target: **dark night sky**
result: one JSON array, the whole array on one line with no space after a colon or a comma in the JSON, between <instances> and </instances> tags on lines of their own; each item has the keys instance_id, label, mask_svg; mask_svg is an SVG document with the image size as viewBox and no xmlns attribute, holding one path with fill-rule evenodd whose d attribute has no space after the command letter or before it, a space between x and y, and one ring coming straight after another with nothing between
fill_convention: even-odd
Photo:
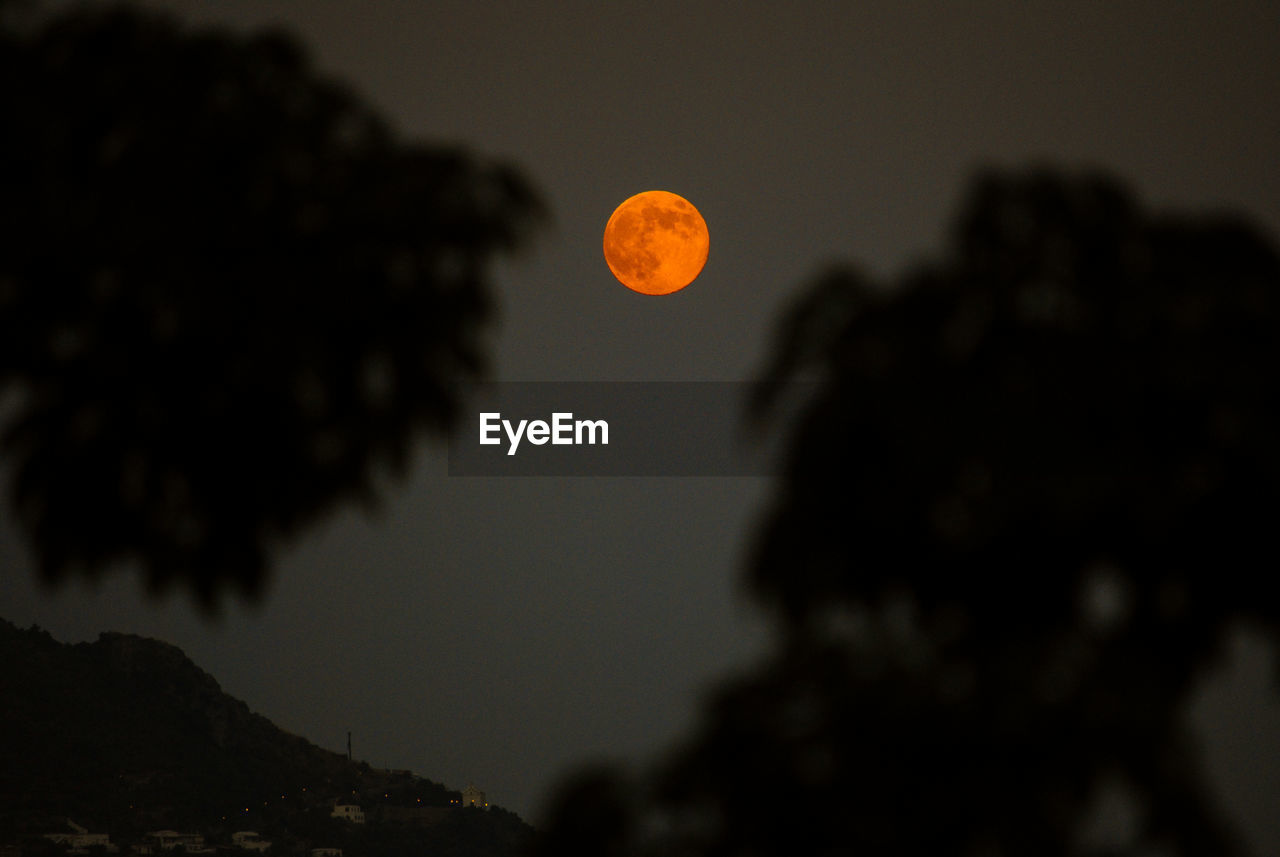
<instances>
[{"instance_id":1,"label":"dark night sky","mask_svg":"<svg viewBox=\"0 0 1280 857\"><path fill-rule=\"evenodd\" d=\"M781 302L827 261L849 259L876 273L892 273L938 249L967 178L980 164L1100 166L1116 172L1152 207L1240 209L1279 236L1280 16L1265 2L1168 3L616 3L500 4L395 0L357 4L332 0L167 0L153 3L198 21L246 27L280 23L302 38L322 69L348 81L410 137L452 142L516 163L546 196L556 219L526 255L498 268L502 321L492 341L500 380L732 380L748 378L760 363ZM770 487L761 479L449 479L441 446L425 444L408 478L389 487L381 514L344 511L284 553L262 605L229 604L220 622L205 622L183 596L148 602L130 573L46 593L35 583L14 529L0 518L0 562L6 569L0 616L76 641L108 628L158 637L179 645L229 691L282 726L336 750L352 728L356 754L379 766L407 767L458 788L473 780L497 802L533 819L548 785L571 764L603 755L642 758L683 733L708 683L761 648L764 626L737 592L743 545ZM1235 770L1223 783L1261 853L1280 853L1274 799L1280 792L1280 704L1262 688L1268 653L1243 637L1235 670L1200 704L1216 767ZM615 204L641 189L678 191L699 206L711 229L711 260L695 285L669 298L643 298L616 284L600 256L600 233Z\"/></svg>"}]
</instances>

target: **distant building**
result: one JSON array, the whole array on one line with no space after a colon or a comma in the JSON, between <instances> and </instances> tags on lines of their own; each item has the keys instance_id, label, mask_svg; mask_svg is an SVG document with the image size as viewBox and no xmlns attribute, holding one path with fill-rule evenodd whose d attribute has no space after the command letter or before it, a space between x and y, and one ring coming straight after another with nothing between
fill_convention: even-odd
<instances>
[{"instance_id":1,"label":"distant building","mask_svg":"<svg viewBox=\"0 0 1280 857\"><path fill-rule=\"evenodd\" d=\"M336 804L331 812L332 817L341 819L352 823L359 824L365 823L365 814L360 806L352 804Z\"/></svg>"},{"instance_id":2,"label":"distant building","mask_svg":"<svg viewBox=\"0 0 1280 857\"><path fill-rule=\"evenodd\" d=\"M474 806L487 809L488 805L485 792L477 787L473 784L470 784L462 790L462 806Z\"/></svg>"},{"instance_id":3,"label":"distant building","mask_svg":"<svg viewBox=\"0 0 1280 857\"><path fill-rule=\"evenodd\" d=\"M72 819L67 819L68 831L43 834L44 838L68 847L69 853L76 854L87 853L87 849L94 847L102 847L111 853L119 850L110 842L108 833L91 833L85 828L75 823Z\"/></svg>"},{"instance_id":4,"label":"distant building","mask_svg":"<svg viewBox=\"0 0 1280 857\"><path fill-rule=\"evenodd\" d=\"M203 835L198 833L182 833L171 830L161 830L145 833L141 844L135 847L135 851L140 854L155 854L162 851L169 851L181 847L188 854L207 854L214 853L215 849L211 847L206 847Z\"/></svg>"},{"instance_id":5,"label":"distant building","mask_svg":"<svg viewBox=\"0 0 1280 857\"><path fill-rule=\"evenodd\" d=\"M232 842L234 847L261 852L268 850L271 846L271 842L262 839L256 831L240 831L232 834Z\"/></svg>"},{"instance_id":6,"label":"distant building","mask_svg":"<svg viewBox=\"0 0 1280 857\"><path fill-rule=\"evenodd\" d=\"M321 847L310 849L310 857L343 857L343 850L340 848L331 848Z\"/></svg>"}]
</instances>

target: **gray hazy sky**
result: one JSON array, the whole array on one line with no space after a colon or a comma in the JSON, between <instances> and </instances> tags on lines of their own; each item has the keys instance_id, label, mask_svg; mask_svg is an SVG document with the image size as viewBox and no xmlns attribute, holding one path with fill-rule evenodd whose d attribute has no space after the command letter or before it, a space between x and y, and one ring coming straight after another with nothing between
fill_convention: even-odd
<instances>
[{"instance_id":1,"label":"gray hazy sky","mask_svg":"<svg viewBox=\"0 0 1280 857\"><path fill-rule=\"evenodd\" d=\"M502 320L492 342L500 380L731 380L748 378L761 361L777 309L816 269L839 258L886 275L938 250L967 179L980 164L1102 166L1122 176L1145 203L1157 208L1238 209L1280 236L1280 16L1268 2L957 3L425 2L419 0L154 0L188 19L245 28L280 23L302 39L320 68L348 81L407 136L454 143L516 163L544 193L556 220L528 255L498 268ZM458 788L473 780L495 801L533 819L550 783L573 764L601 756L644 758L686 731L702 689L763 646L764 627L736 591L743 546L770 486L761 479L449 479L441 447L424 444L409 476L389 489L379 515L345 511L283 552L263 604L228 604L220 622L205 622L183 596L149 602L130 573L44 593L7 518L0 519L0 616L77 641L109 628L173 641L260 714L326 747L340 750L350 727L357 756L379 766L407 767ZM1234 667L1197 709L1206 724L1220 785L1265 853L1280 853L1277 701L1261 685L1267 652L1243 638ZM614 282L600 255L600 232L617 202L650 187L676 191L697 204L711 228L711 260L693 286L667 299L637 296Z\"/></svg>"}]
</instances>

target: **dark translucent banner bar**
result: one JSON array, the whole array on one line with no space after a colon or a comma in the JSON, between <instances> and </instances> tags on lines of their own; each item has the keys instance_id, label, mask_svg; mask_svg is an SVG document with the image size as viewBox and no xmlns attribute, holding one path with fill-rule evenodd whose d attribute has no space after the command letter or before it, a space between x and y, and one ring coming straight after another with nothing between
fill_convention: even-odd
<instances>
[{"instance_id":1,"label":"dark translucent banner bar","mask_svg":"<svg viewBox=\"0 0 1280 857\"><path fill-rule=\"evenodd\" d=\"M448 443L450 476L765 476L773 472L773 455L747 430L746 405L753 385L745 382L514 382L481 386Z\"/></svg>"}]
</instances>

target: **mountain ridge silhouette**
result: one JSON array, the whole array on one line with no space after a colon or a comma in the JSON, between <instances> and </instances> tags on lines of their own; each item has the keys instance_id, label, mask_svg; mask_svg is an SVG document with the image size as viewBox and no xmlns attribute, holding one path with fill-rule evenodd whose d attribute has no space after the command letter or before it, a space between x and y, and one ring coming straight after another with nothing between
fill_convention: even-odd
<instances>
[{"instance_id":1,"label":"mountain ridge silhouette","mask_svg":"<svg viewBox=\"0 0 1280 857\"><path fill-rule=\"evenodd\" d=\"M346 836L350 829L330 817L330 807L339 800L363 805L370 822L359 835L373 838L353 850L372 855L394 844L376 828L406 830L406 813L396 807L440 807L442 812L422 816L437 825L452 815L478 815L462 827L527 830L527 825L505 810L488 813L443 810L458 806L459 792L405 770L383 770L322 748L281 728L222 690L218 682L171 643L130 634L103 632L94 642L61 643L36 625L24 630L0 618L0 735L7 736L0 743L0 845L61 829L68 818L94 831L110 831L113 841L126 846L148 830L167 829L200 831L214 844L238 830L255 829L282 843L275 854ZM474 853L463 845L457 853Z\"/></svg>"}]
</instances>

